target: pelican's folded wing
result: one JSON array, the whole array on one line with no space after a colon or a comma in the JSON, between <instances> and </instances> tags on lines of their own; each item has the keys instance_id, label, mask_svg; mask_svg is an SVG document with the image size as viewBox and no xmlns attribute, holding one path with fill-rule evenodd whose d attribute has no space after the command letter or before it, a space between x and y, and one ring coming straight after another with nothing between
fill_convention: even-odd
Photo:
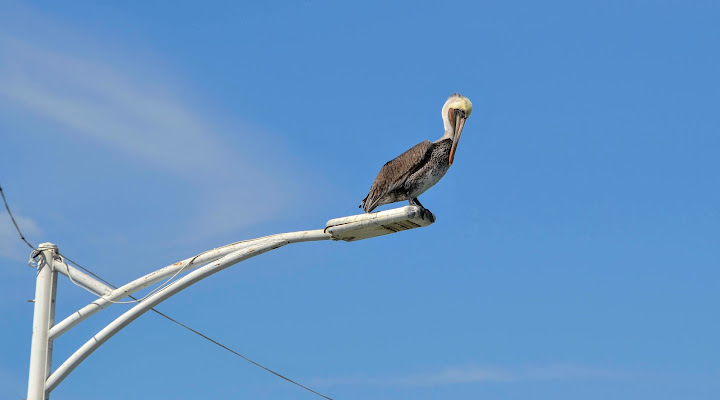
<instances>
[{"instance_id":1,"label":"pelican's folded wing","mask_svg":"<svg viewBox=\"0 0 720 400\"><path fill-rule=\"evenodd\" d=\"M423 141L385 164L380 170L364 202L364 208L367 212L371 212L379 203L383 196L400 188L408 178L412 174L422 167L428 160L432 151L433 143L429 141Z\"/></svg>"}]
</instances>

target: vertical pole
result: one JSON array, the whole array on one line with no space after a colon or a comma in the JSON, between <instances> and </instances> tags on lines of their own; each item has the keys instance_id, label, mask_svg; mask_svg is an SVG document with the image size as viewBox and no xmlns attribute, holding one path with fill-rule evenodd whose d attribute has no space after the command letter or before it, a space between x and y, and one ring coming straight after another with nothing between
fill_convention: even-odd
<instances>
[{"instance_id":1,"label":"vertical pole","mask_svg":"<svg viewBox=\"0 0 720 400\"><path fill-rule=\"evenodd\" d=\"M52 268L54 255L57 250L57 246L51 243L42 243L39 247L41 254L37 269L36 290L34 306L33 329L32 335L27 400L46 400L45 383L49 373L48 366L50 361L48 333L51 326L51 316L54 316L54 295L56 284L56 275Z\"/></svg>"},{"instance_id":2,"label":"vertical pole","mask_svg":"<svg viewBox=\"0 0 720 400\"><path fill-rule=\"evenodd\" d=\"M55 320L56 299L57 289L57 283L58 273L53 265L51 277L50 311L48 321L48 336L50 329L54 326ZM53 339L48 337L48 340L47 360L45 372L45 383L47 382L47 378L51 375L52 371L53 345ZM49 399L51 393L47 392L44 398Z\"/></svg>"}]
</instances>

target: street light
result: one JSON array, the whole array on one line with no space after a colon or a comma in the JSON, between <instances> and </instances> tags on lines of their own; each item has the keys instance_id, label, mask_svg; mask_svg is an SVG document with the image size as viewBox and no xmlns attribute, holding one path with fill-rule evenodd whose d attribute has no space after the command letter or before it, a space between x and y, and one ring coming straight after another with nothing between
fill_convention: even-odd
<instances>
[{"instance_id":1,"label":"street light","mask_svg":"<svg viewBox=\"0 0 720 400\"><path fill-rule=\"evenodd\" d=\"M427 226L435 222L435 217L429 210L416 206L407 206L390 210L367 214L363 214L333 219L328 221L325 230L331 234L333 240L355 241L421 227Z\"/></svg>"},{"instance_id":2,"label":"street light","mask_svg":"<svg viewBox=\"0 0 720 400\"><path fill-rule=\"evenodd\" d=\"M291 243L325 240L355 241L430 225L436 221L431 211L415 206L406 206L400 208L333 219L327 222L325 229L284 233L233 243L210 250L155 271L118 288L113 289L67 264L59 253L57 246L51 243L44 243L39 246L38 268L31 348L28 394L27 400L46 400L53 389L61 382L87 357L116 333L140 316L165 300L197 282L221 270L252 257L278 248ZM160 290L153 291L134 306L101 330L77 350L53 372L51 366L53 340L89 317L119 300L155 283L177 276L182 272L187 273ZM58 323L54 323L56 289L58 273L68 276L72 280L100 297Z\"/></svg>"}]
</instances>

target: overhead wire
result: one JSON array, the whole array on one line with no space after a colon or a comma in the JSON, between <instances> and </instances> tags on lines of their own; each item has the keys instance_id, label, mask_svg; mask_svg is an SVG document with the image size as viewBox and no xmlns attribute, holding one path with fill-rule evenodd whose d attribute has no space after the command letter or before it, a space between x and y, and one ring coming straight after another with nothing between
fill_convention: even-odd
<instances>
[{"instance_id":1,"label":"overhead wire","mask_svg":"<svg viewBox=\"0 0 720 400\"><path fill-rule=\"evenodd\" d=\"M186 329L224 349L265 370L287 381L315 394L329 400L333 400L333 399L315 391L291 379L268 368L245 356L235 351L219 342L196 330L151 307L151 311ZM89 273L109 286L115 289L118 287L94 274L74 261L65 256L64 257L65 259L84 271ZM135 296L129 295L129 297L137 301L141 301L142 299L138 300Z\"/></svg>"},{"instance_id":2,"label":"overhead wire","mask_svg":"<svg viewBox=\"0 0 720 400\"><path fill-rule=\"evenodd\" d=\"M202 333L151 307L151 309L154 313L201 337L243 359L291 383L319 396L329 400L333 399L299 383L243 355ZM22 241L33 250L33 255L39 250L27 240L22 233L11 211L4 193L0 185L0 193L6 209ZM116 289L119 288L93 272L74 261L65 255L58 253L62 258L112 288ZM139 299L131 295L127 295L135 302L141 302L149 296L169 286L169 282L179 274L185 268L183 267L165 282L142 298ZM69 268L68 275L72 283L78 286L85 288L73 280ZM132 303L130 302L113 302L114 303Z\"/></svg>"},{"instance_id":3,"label":"overhead wire","mask_svg":"<svg viewBox=\"0 0 720 400\"><path fill-rule=\"evenodd\" d=\"M22 241L33 250L37 250L24 236L21 231L10 209L2 187L0 185L0 196L1 196L8 214L10 217L12 222Z\"/></svg>"}]
</instances>

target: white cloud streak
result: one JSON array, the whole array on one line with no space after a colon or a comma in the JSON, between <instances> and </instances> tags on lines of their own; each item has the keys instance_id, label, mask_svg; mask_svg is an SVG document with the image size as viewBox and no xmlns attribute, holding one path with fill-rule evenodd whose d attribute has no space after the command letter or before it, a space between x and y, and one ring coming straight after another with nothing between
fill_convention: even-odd
<instances>
[{"instance_id":1,"label":"white cloud streak","mask_svg":"<svg viewBox=\"0 0 720 400\"><path fill-rule=\"evenodd\" d=\"M313 379L313 383L318 386L357 385L414 386L430 386L481 383L501 383L582 379L618 379L628 375L610 370L571 365L554 365L538 367L516 368L505 368L469 365L470 366L449 367L437 372L421 374L415 374L400 376L378 377L351 377L317 378Z\"/></svg>"},{"instance_id":2,"label":"white cloud streak","mask_svg":"<svg viewBox=\"0 0 720 400\"><path fill-rule=\"evenodd\" d=\"M38 46L21 40L5 37L0 40L0 47L4 55L1 76L0 94L40 116L65 126L74 132L118 148L133 156L180 174L188 173L197 169L214 169L222 165L228 158L217 139L209 133L213 130L195 115L192 108L164 93L151 82L144 82L137 77L126 76L89 58L72 56Z\"/></svg>"},{"instance_id":3,"label":"white cloud streak","mask_svg":"<svg viewBox=\"0 0 720 400\"><path fill-rule=\"evenodd\" d=\"M14 106L29 112L38 119L63 129L63 133L78 135L126 154L128 162L139 163L184 180L199 201L197 215L188 217L195 233L217 232L260 221L276 214L287 206L297 188L288 177L278 173L281 169L268 165L269 161L258 160L251 148L241 149L231 147L217 133L217 128L194 109L191 99L183 99L157 84L154 80L125 72L121 67L110 66L97 58L95 49L87 48L78 55L77 49L72 54L49 48L42 39L17 39L14 35L0 32L0 97ZM257 135L244 134L257 143ZM143 68L134 64L133 69Z\"/></svg>"}]
</instances>

